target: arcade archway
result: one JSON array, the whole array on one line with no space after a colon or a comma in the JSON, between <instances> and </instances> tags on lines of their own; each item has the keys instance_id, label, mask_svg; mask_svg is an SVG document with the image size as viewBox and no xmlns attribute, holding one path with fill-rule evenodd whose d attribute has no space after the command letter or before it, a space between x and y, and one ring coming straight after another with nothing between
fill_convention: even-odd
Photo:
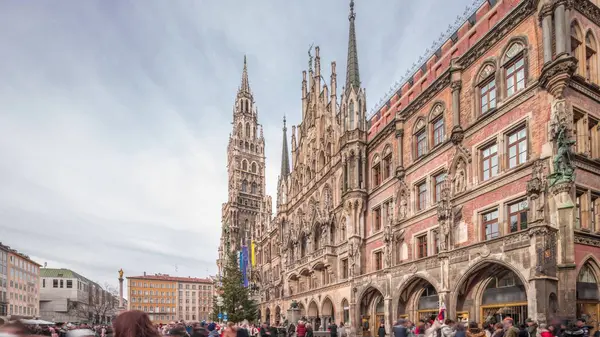
<instances>
[{"instance_id":1,"label":"arcade archway","mask_svg":"<svg viewBox=\"0 0 600 337\"><path fill-rule=\"evenodd\" d=\"M271 319L270 315L271 316L270 308L266 308L265 313L265 322L268 324L270 324L271 320L270 317Z\"/></svg>"},{"instance_id":2,"label":"arcade archway","mask_svg":"<svg viewBox=\"0 0 600 337\"><path fill-rule=\"evenodd\" d=\"M416 277L408 282L401 288L397 311L398 317L412 320L416 322L420 320L428 320L433 315L437 315L439 311L439 297L436 289L430 282L420 277Z\"/></svg>"},{"instance_id":3,"label":"arcade archway","mask_svg":"<svg viewBox=\"0 0 600 337\"><path fill-rule=\"evenodd\" d=\"M274 316L276 326L280 326L279 325L281 322L281 308L278 306L276 306L275 309L275 318Z\"/></svg>"},{"instance_id":4,"label":"arcade archway","mask_svg":"<svg viewBox=\"0 0 600 337\"><path fill-rule=\"evenodd\" d=\"M314 300L309 303L307 314L307 319L312 326L314 331L322 330L320 328L321 319L319 315L319 311L318 306Z\"/></svg>"},{"instance_id":5,"label":"arcade archway","mask_svg":"<svg viewBox=\"0 0 600 337\"><path fill-rule=\"evenodd\" d=\"M367 289L362 296L360 303L360 321L362 333L362 336L367 337L372 337L377 335L377 330L380 322L385 319L384 298L382 294L378 289L372 287Z\"/></svg>"},{"instance_id":6,"label":"arcade archway","mask_svg":"<svg viewBox=\"0 0 600 337\"><path fill-rule=\"evenodd\" d=\"M600 269L593 259L590 258L581 268L578 274L576 285L577 309L577 316L586 319L586 325L594 327L593 329L590 329L590 336L593 335L598 325L600 314L600 293L598 281Z\"/></svg>"},{"instance_id":7,"label":"arcade archway","mask_svg":"<svg viewBox=\"0 0 600 337\"><path fill-rule=\"evenodd\" d=\"M500 322L506 317L512 317L515 322L524 322L528 315L527 290L522 278L517 272L509 267L497 262L485 262L475 266L461 278L455 292L457 317L464 321L475 321L480 323L489 322Z\"/></svg>"},{"instance_id":8,"label":"arcade archway","mask_svg":"<svg viewBox=\"0 0 600 337\"><path fill-rule=\"evenodd\" d=\"M335 312L333 304L329 297L326 297L323 302L321 312L322 326L323 324L324 329L327 329L329 325L333 322L336 322L335 317Z\"/></svg>"}]
</instances>

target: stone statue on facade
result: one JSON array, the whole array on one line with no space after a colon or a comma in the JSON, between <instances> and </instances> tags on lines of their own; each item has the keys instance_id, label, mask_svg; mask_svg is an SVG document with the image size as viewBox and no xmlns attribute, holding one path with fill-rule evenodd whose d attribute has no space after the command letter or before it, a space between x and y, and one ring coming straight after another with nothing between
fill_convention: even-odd
<instances>
[{"instance_id":1,"label":"stone statue on facade","mask_svg":"<svg viewBox=\"0 0 600 337\"><path fill-rule=\"evenodd\" d=\"M456 167L455 174L454 172L454 177L452 178L454 186L454 190L455 194L462 193L466 188L466 165L463 160L459 160Z\"/></svg>"},{"instance_id":2,"label":"stone statue on facade","mask_svg":"<svg viewBox=\"0 0 600 337\"><path fill-rule=\"evenodd\" d=\"M405 219L407 215L408 201L408 197L406 191L405 192L404 190L399 193L399 197L398 204L399 205L398 210L398 219L400 220Z\"/></svg>"},{"instance_id":3,"label":"stone statue on facade","mask_svg":"<svg viewBox=\"0 0 600 337\"><path fill-rule=\"evenodd\" d=\"M349 273L352 278L354 276L355 262L355 253L354 242L350 241L348 245L348 255L350 263L350 268Z\"/></svg>"},{"instance_id":4,"label":"stone statue on facade","mask_svg":"<svg viewBox=\"0 0 600 337\"><path fill-rule=\"evenodd\" d=\"M438 203L437 208L439 227L438 236L439 234L439 251L446 251L449 245L450 223L452 220L452 207L450 197L450 189L448 184L444 181L441 191L440 200Z\"/></svg>"},{"instance_id":5,"label":"stone statue on facade","mask_svg":"<svg viewBox=\"0 0 600 337\"><path fill-rule=\"evenodd\" d=\"M541 220L544 218L545 197L546 191L545 166L543 160L537 160L534 164L532 170L532 178L527 183L527 192L530 198L530 203L529 207L531 215L532 221Z\"/></svg>"},{"instance_id":6,"label":"stone statue on facade","mask_svg":"<svg viewBox=\"0 0 600 337\"><path fill-rule=\"evenodd\" d=\"M554 172L549 177L550 187L560 183L570 183L574 181L575 176L575 172L571 157L572 157L572 152L571 148L576 142L568 139L566 132L566 125L561 125L558 130L558 133L556 138L557 152L553 159Z\"/></svg>"},{"instance_id":7,"label":"stone statue on facade","mask_svg":"<svg viewBox=\"0 0 600 337\"><path fill-rule=\"evenodd\" d=\"M123 277L123 275L124 273L122 268L118 271L119 275L119 279L122 279Z\"/></svg>"}]
</instances>

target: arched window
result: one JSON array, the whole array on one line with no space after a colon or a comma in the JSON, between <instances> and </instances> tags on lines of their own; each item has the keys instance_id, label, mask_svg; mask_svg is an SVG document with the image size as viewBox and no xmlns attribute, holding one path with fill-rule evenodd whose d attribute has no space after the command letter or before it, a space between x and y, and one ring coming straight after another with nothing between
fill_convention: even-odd
<instances>
[{"instance_id":1,"label":"arched window","mask_svg":"<svg viewBox=\"0 0 600 337\"><path fill-rule=\"evenodd\" d=\"M251 169L252 173L256 173L257 171L257 166L255 162L253 162L251 166Z\"/></svg>"},{"instance_id":2,"label":"arched window","mask_svg":"<svg viewBox=\"0 0 600 337\"><path fill-rule=\"evenodd\" d=\"M583 76L585 73L585 55L583 41L583 35L581 30L577 22L573 21L570 26L571 44L571 55L578 59L578 63L576 71L576 74Z\"/></svg>"},{"instance_id":3,"label":"arched window","mask_svg":"<svg viewBox=\"0 0 600 337\"><path fill-rule=\"evenodd\" d=\"M350 101L348 111L349 121L349 125L348 129L350 130L354 129L354 115L355 117L354 102L352 101Z\"/></svg>"},{"instance_id":4,"label":"arched window","mask_svg":"<svg viewBox=\"0 0 600 337\"><path fill-rule=\"evenodd\" d=\"M505 71L506 93L506 97L510 97L526 87L526 68L524 51L525 53L525 47L522 42L518 41L512 43L503 56L503 63Z\"/></svg>"},{"instance_id":5,"label":"arched window","mask_svg":"<svg viewBox=\"0 0 600 337\"><path fill-rule=\"evenodd\" d=\"M247 142L245 142L245 149L248 150L249 150L249 143Z\"/></svg>"},{"instance_id":6,"label":"arched window","mask_svg":"<svg viewBox=\"0 0 600 337\"><path fill-rule=\"evenodd\" d=\"M376 187L380 185L382 181L380 157L376 154L373 158L372 171L372 181L373 187Z\"/></svg>"},{"instance_id":7,"label":"arched window","mask_svg":"<svg viewBox=\"0 0 600 337\"><path fill-rule=\"evenodd\" d=\"M478 75L476 84L477 88L479 106L479 113L484 114L496 108L496 69L494 65L490 63L483 66Z\"/></svg>"},{"instance_id":8,"label":"arched window","mask_svg":"<svg viewBox=\"0 0 600 337\"><path fill-rule=\"evenodd\" d=\"M251 186L251 193L253 194L257 194L257 185L254 181Z\"/></svg>"},{"instance_id":9,"label":"arched window","mask_svg":"<svg viewBox=\"0 0 600 337\"><path fill-rule=\"evenodd\" d=\"M243 134L242 135L243 130L242 123L239 123L238 126L237 131L238 137L240 137L241 138Z\"/></svg>"},{"instance_id":10,"label":"arched window","mask_svg":"<svg viewBox=\"0 0 600 337\"><path fill-rule=\"evenodd\" d=\"M247 192L247 181L245 180L242 181L242 186L241 188L242 192L245 192L243 193Z\"/></svg>"},{"instance_id":11,"label":"arched window","mask_svg":"<svg viewBox=\"0 0 600 337\"><path fill-rule=\"evenodd\" d=\"M586 60L585 64L586 68L586 79L593 83L598 84L598 67L597 44L595 39L590 30L588 32L585 39L586 45L585 55L586 53Z\"/></svg>"},{"instance_id":12,"label":"arched window","mask_svg":"<svg viewBox=\"0 0 600 337\"><path fill-rule=\"evenodd\" d=\"M248 123L246 123L245 131L247 139L248 137L249 139L251 135L250 132L250 124Z\"/></svg>"},{"instance_id":13,"label":"arched window","mask_svg":"<svg viewBox=\"0 0 600 337\"><path fill-rule=\"evenodd\" d=\"M322 170L324 167L326 162L325 161L325 156L324 151L320 151L319 154L319 168L317 169Z\"/></svg>"},{"instance_id":14,"label":"arched window","mask_svg":"<svg viewBox=\"0 0 600 337\"><path fill-rule=\"evenodd\" d=\"M359 129L364 130L364 123L363 108L362 101L360 98L358 101L358 123L357 121L358 127Z\"/></svg>"},{"instance_id":15,"label":"arched window","mask_svg":"<svg viewBox=\"0 0 600 337\"><path fill-rule=\"evenodd\" d=\"M246 160L243 160L242 163L242 170L247 171L248 167L248 164Z\"/></svg>"},{"instance_id":16,"label":"arched window","mask_svg":"<svg viewBox=\"0 0 600 337\"><path fill-rule=\"evenodd\" d=\"M445 133L444 114L445 108L443 104L437 102L433 107L430 113L429 118L429 122L431 126L431 130L432 148L443 143L445 139Z\"/></svg>"},{"instance_id":17,"label":"arched window","mask_svg":"<svg viewBox=\"0 0 600 337\"><path fill-rule=\"evenodd\" d=\"M420 158L424 156L427 152L427 137L425 121L421 117L415 124L413 135L414 152L414 156L415 160Z\"/></svg>"},{"instance_id":18,"label":"arched window","mask_svg":"<svg viewBox=\"0 0 600 337\"><path fill-rule=\"evenodd\" d=\"M254 144L250 144L250 151L252 152L256 151L254 149Z\"/></svg>"}]
</instances>

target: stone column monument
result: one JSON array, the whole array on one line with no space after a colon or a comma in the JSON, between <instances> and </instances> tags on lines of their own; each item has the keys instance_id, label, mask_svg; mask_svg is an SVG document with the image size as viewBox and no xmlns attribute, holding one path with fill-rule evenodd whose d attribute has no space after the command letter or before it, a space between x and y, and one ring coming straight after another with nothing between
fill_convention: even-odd
<instances>
[{"instance_id":1,"label":"stone column monument","mask_svg":"<svg viewBox=\"0 0 600 337\"><path fill-rule=\"evenodd\" d=\"M124 308L123 289L123 280L124 282L123 275L124 273L122 269L121 269L118 271L119 275L119 279L118 277L119 283L119 305L118 309L119 313L126 310L126 308Z\"/></svg>"}]
</instances>

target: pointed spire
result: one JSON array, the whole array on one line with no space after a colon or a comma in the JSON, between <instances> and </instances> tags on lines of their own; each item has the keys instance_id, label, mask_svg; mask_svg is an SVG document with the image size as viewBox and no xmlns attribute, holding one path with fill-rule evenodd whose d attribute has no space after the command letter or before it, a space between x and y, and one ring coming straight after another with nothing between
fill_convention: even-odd
<instances>
[{"instance_id":1,"label":"pointed spire","mask_svg":"<svg viewBox=\"0 0 600 337\"><path fill-rule=\"evenodd\" d=\"M355 19L354 4L354 0L350 0L350 9L349 20L350 24L349 29L349 35L348 50L347 63L346 86L345 90L350 90L351 87L360 88L360 81L358 61L356 38L355 27Z\"/></svg>"},{"instance_id":2,"label":"pointed spire","mask_svg":"<svg viewBox=\"0 0 600 337\"><path fill-rule=\"evenodd\" d=\"M283 121L283 143L282 150L281 171L281 178L284 179L288 176L290 172L289 161L289 155L287 143L287 134L286 119L284 114Z\"/></svg>"},{"instance_id":3,"label":"pointed spire","mask_svg":"<svg viewBox=\"0 0 600 337\"><path fill-rule=\"evenodd\" d=\"M245 54L244 56L244 60L243 71L242 75L241 84L239 92L242 93L246 93L250 94L250 89L248 77L247 66L247 59Z\"/></svg>"}]
</instances>

